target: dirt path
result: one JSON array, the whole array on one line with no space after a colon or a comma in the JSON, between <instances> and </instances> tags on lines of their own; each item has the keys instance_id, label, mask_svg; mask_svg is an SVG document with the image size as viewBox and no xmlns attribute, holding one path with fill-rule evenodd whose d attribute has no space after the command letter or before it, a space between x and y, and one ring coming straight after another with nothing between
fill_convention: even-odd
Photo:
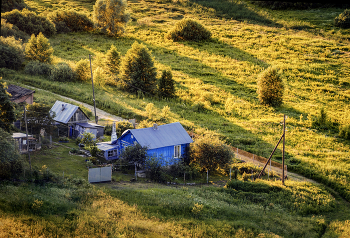
<instances>
[{"instance_id":1,"label":"dirt path","mask_svg":"<svg viewBox=\"0 0 350 238\"><path fill-rule=\"evenodd\" d=\"M290 179L298 181L302 181L309 182L317 184L317 182L313 180L306 178L298 174L293 173L286 171L288 172L285 172L289 179ZM235 152L236 157L240 159L245 162L249 162L261 167L261 170L265 165L265 164L261 162L242 155ZM282 176L282 169L281 169L277 167L271 166L271 170L281 176ZM265 168L265 172L267 173L268 171L270 166L269 165Z\"/></svg>"},{"instance_id":2,"label":"dirt path","mask_svg":"<svg viewBox=\"0 0 350 238\"><path fill-rule=\"evenodd\" d=\"M86 103L85 103L75 100L74 99L59 95L46 90L41 89L26 85L23 86L29 88L30 88L53 94L54 95L62 98L75 103L80 104L92 111L94 114L94 107ZM123 121L126 120L122 118L111 114L104 111L100 109L96 108L96 113L99 119L102 119L116 121Z\"/></svg>"}]
</instances>

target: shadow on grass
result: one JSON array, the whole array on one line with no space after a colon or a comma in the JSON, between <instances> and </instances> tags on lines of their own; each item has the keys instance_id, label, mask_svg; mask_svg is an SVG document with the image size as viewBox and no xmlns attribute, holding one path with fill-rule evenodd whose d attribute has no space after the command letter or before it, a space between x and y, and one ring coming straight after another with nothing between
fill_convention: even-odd
<instances>
[{"instance_id":1,"label":"shadow on grass","mask_svg":"<svg viewBox=\"0 0 350 238\"><path fill-rule=\"evenodd\" d=\"M231 19L241 21L246 21L263 25L277 27L282 27L283 25L277 23L254 11L248 7L246 3L242 1L232 0L222 0L218 1L208 0L190 0L194 8L198 8L197 5L203 6L204 7L211 8L215 10L215 16L227 19Z\"/></svg>"}]
</instances>

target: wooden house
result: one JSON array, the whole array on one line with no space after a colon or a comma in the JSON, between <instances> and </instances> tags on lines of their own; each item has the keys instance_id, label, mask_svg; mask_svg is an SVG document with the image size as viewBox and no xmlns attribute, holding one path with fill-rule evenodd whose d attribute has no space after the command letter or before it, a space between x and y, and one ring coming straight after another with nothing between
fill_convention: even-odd
<instances>
[{"instance_id":1,"label":"wooden house","mask_svg":"<svg viewBox=\"0 0 350 238\"><path fill-rule=\"evenodd\" d=\"M67 103L59 101L56 101L50 111L54 116L53 120L55 121L58 128L61 128L61 134L63 130L63 135L75 138L82 135L85 132L90 132L94 134L96 138L103 136L104 132L104 127L94 123L90 123L87 115L77 106Z\"/></svg>"},{"instance_id":2,"label":"wooden house","mask_svg":"<svg viewBox=\"0 0 350 238\"><path fill-rule=\"evenodd\" d=\"M98 143L98 148L103 151L105 159L118 159L123 149L129 146L132 146L136 143L148 148L148 156L152 156L160 159L162 165L170 165L174 163L178 160L184 157L188 150L189 144L193 142L190 136L179 122L168 124L159 126L155 125L149 128L135 129L126 130L119 139L106 143Z\"/></svg>"},{"instance_id":3,"label":"wooden house","mask_svg":"<svg viewBox=\"0 0 350 238\"><path fill-rule=\"evenodd\" d=\"M13 102L18 103L26 102L28 104L33 104L33 95L35 92L35 91L25 88L15 85L11 85L13 84L9 85L8 84L7 92L12 95L11 96L10 100Z\"/></svg>"}]
</instances>

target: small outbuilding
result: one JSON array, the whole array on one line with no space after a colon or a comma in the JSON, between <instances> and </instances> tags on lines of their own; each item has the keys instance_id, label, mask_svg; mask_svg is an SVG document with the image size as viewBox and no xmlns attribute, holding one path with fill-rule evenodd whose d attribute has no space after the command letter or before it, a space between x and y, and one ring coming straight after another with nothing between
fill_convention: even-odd
<instances>
[{"instance_id":1,"label":"small outbuilding","mask_svg":"<svg viewBox=\"0 0 350 238\"><path fill-rule=\"evenodd\" d=\"M51 108L50 112L55 115L53 119L56 123L57 126L63 130L63 134L75 138L81 135L85 132L90 132L94 134L96 139L97 138L104 135L104 127L94 123L89 123L89 117L81 110L79 106L74 105L60 101L56 101L52 108Z\"/></svg>"},{"instance_id":2,"label":"small outbuilding","mask_svg":"<svg viewBox=\"0 0 350 238\"><path fill-rule=\"evenodd\" d=\"M33 104L33 100L35 91L15 85L10 84L9 86L8 84L7 92L12 95L11 96L10 100L13 102L18 103L26 102L28 104Z\"/></svg>"},{"instance_id":3,"label":"small outbuilding","mask_svg":"<svg viewBox=\"0 0 350 238\"><path fill-rule=\"evenodd\" d=\"M32 135L28 135L28 141L27 139L27 135L24 133L13 133L12 138L15 140L18 147L20 153L25 153L29 150L30 151L34 151L39 150L41 149L41 145L39 142L38 144L36 140Z\"/></svg>"}]
</instances>

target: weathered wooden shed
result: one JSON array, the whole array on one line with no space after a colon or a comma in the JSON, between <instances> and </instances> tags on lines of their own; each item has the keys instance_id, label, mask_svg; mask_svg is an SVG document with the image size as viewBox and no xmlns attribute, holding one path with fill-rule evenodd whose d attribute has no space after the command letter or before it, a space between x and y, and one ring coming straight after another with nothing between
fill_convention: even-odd
<instances>
[{"instance_id":1,"label":"weathered wooden shed","mask_svg":"<svg viewBox=\"0 0 350 238\"><path fill-rule=\"evenodd\" d=\"M51 108L50 112L55 114L55 117L53 119L57 124L66 129L66 133L65 134L70 137L74 137L75 138L81 135L86 131L94 134L96 138L103 136L104 132L104 127L97 124L88 122L90 120L86 114L77 106L67 103L59 101L56 101L52 108Z\"/></svg>"}]
</instances>

